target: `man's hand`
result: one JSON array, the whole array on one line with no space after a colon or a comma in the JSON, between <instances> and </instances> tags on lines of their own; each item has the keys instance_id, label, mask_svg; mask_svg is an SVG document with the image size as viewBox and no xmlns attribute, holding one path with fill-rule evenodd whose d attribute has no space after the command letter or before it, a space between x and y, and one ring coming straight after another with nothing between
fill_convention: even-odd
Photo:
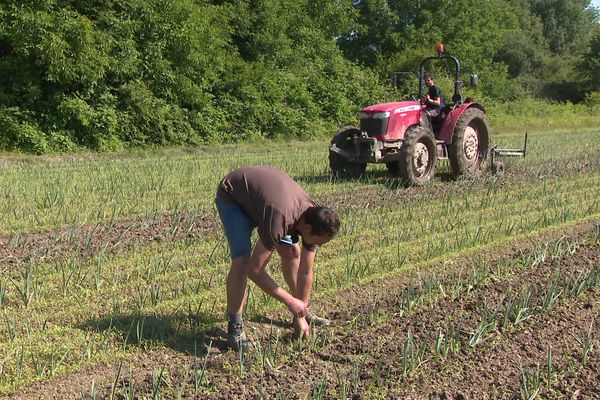
<instances>
[{"instance_id":1,"label":"man's hand","mask_svg":"<svg viewBox=\"0 0 600 400\"><path fill-rule=\"evenodd\" d=\"M308 309L307 304L303 301L294 297L290 302L288 306L289 311L293 314L294 318L303 318L307 315Z\"/></svg>"},{"instance_id":2,"label":"man's hand","mask_svg":"<svg viewBox=\"0 0 600 400\"><path fill-rule=\"evenodd\" d=\"M297 337L305 339L310 337L310 326L306 320L305 317L298 318L294 317L293 326L294 324L294 330Z\"/></svg>"}]
</instances>

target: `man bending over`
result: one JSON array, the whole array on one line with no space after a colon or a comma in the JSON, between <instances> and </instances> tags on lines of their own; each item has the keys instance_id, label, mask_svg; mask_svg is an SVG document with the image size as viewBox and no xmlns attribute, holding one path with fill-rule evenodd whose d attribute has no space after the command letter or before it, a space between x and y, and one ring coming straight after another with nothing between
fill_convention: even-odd
<instances>
[{"instance_id":1,"label":"man bending over","mask_svg":"<svg viewBox=\"0 0 600 400\"><path fill-rule=\"evenodd\" d=\"M236 169L224 177L219 184L215 201L230 249L232 261L227 280L227 307L228 317L227 346L237 351L250 345L243 329L242 311L245 303L247 281L248 277L260 288L286 305L293 316L293 322L298 334L305 338L310 335L310 320L316 321L318 317L310 315L308 308L313 279L313 267L317 247L330 241L339 230L340 223L332 209L317 205L291 177L279 170L268 166L249 166ZM281 258L284 278L289 288L289 292L278 286L267 272L266 267L275 249ZM256 226L259 238L253 250L251 248L251 233ZM302 236L302 248L297 244Z\"/></svg>"}]
</instances>

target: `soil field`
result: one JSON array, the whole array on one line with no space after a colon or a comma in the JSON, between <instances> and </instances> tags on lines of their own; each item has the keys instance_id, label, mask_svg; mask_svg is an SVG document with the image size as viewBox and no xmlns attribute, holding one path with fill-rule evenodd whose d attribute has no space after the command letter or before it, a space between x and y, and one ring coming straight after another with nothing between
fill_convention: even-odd
<instances>
[{"instance_id":1,"label":"soil field","mask_svg":"<svg viewBox=\"0 0 600 400\"><path fill-rule=\"evenodd\" d=\"M504 178L486 175L475 181L453 181L443 167L432 184L422 188L399 188L383 169L372 169L363 180L330 181L321 154L310 146L298 148L298 159L282 160L272 154L251 154L232 163L217 164L206 180L206 189L193 186L196 177L176 179L181 191L164 182L165 195L149 194L115 217L104 211L87 211L95 193L81 184L82 198L89 199L74 211L69 192L56 194L60 208L27 206L37 218L15 218L0 229L0 307L0 398L21 399L530 399L600 399L599 317L600 303L600 150L590 134L570 133L568 150L537 157L535 150L552 145L557 136L532 136L533 159L509 160ZM320 202L337 210L344 225L339 237L318 251L312 311L334 321L329 327L312 327L312 338L301 341L294 337L287 311L251 285L245 319L254 348L240 354L225 349L224 284L229 259L210 200L218 177L234 165L267 163L283 168L286 162L296 163L289 172ZM9 162L7 174L30 173L32 187L38 174L29 164L24 172ZM185 159L171 170L190 171L203 161ZM92 185L95 191L103 184L103 165L89 161L100 183ZM64 168L86 167L86 160L64 160ZM113 182L105 186L127 198L126 191ZM40 182L36 202L49 196ZM280 281L279 265L274 261L270 272ZM157 200L150 212L144 202L154 195ZM131 176L123 185L141 191ZM58 174L63 174L61 160L52 159ZM5 195L15 200L21 191ZM97 204L109 204L108 195Z\"/></svg>"},{"instance_id":2,"label":"soil field","mask_svg":"<svg viewBox=\"0 0 600 400\"><path fill-rule=\"evenodd\" d=\"M558 232L550 232L535 241L518 242L496 249L493 253L434 265L430 268L389 280L373 282L320 298L313 306L334 321L334 326L314 329L314 339L304 343L294 340L284 313L265 316L248 323L258 348L241 355L225 350L222 332L210 332L199 342L196 355L163 348L148 349L116 363L104 362L30 387L12 394L10 398L75 398L79 397L124 398L131 392L138 398L152 398L155 384L164 387L173 396L182 388L182 398L384 398L440 399L483 398L530 398L535 392L545 398L600 398L600 365L595 348L598 336L597 318L600 307L600 226L598 221ZM198 393L184 393L183 389L198 386Z\"/></svg>"}]
</instances>

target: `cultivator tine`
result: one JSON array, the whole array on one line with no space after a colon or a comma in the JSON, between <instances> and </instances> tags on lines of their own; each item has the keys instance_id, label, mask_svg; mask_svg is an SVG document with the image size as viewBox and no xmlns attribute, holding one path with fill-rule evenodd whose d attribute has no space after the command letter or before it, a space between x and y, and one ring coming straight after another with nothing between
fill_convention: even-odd
<instances>
[{"instance_id":1,"label":"cultivator tine","mask_svg":"<svg viewBox=\"0 0 600 400\"><path fill-rule=\"evenodd\" d=\"M525 157L526 155L528 134L526 132L525 134L524 145L522 149L506 148L500 148L494 147L492 150L494 154L494 156L520 156Z\"/></svg>"}]
</instances>

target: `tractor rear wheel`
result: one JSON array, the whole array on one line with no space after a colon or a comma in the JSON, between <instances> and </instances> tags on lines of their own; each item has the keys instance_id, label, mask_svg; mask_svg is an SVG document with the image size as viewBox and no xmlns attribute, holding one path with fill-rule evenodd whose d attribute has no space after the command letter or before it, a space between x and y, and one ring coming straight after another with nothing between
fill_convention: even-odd
<instances>
[{"instance_id":1,"label":"tractor rear wheel","mask_svg":"<svg viewBox=\"0 0 600 400\"><path fill-rule=\"evenodd\" d=\"M434 175L436 159L437 159L436 142L430 131L420 126L414 126L405 131L404 140L400 152L400 159L398 162L398 173L404 186L422 186L431 180Z\"/></svg>"},{"instance_id":2,"label":"tractor rear wheel","mask_svg":"<svg viewBox=\"0 0 600 400\"><path fill-rule=\"evenodd\" d=\"M362 176L366 169L366 163L352 162L345 158L345 157L334 151L330 150L329 153L329 164L333 174L337 177L348 177L353 178ZM345 150L352 151L354 147L353 140L353 136L360 133L359 129L351 126L344 126L335 134L331 141L331 145L335 145L339 148Z\"/></svg>"},{"instance_id":3,"label":"tractor rear wheel","mask_svg":"<svg viewBox=\"0 0 600 400\"><path fill-rule=\"evenodd\" d=\"M478 108L472 107L463 112L456 124L452 138L452 142L448 147L448 154L452 170L455 177L463 176L468 178L475 177L481 174L488 166L490 150L490 139L489 124L486 116L482 110Z\"/></svg>"}]
</instances>

